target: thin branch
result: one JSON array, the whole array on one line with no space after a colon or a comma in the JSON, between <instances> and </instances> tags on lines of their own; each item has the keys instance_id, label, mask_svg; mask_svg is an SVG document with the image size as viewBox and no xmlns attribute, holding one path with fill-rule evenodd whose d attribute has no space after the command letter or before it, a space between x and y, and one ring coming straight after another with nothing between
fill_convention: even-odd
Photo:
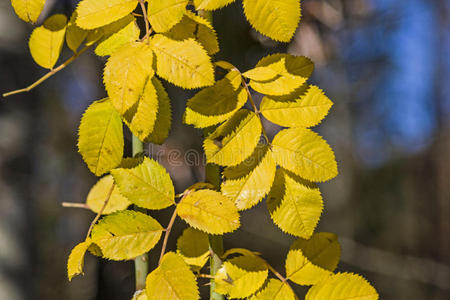
<instances>
[{"instance_id":1,"label":"thin branch","mask_svg":"<svg viewBox=\"0 0 450 300\"><path fill-rule=\"evenodd\" d=\"M115 186L114 182L108 192L107 196L103 205L100 210L97 214L93 221L91 223L86 236L86 239L88 239L92 230L94 225L96 224L103 212L109 202L110 199Z\"/></svg>"},{"instance_id":2,"label":"thin branch","mask_svg":"<svg viewBox=\"0 0 450 300\"><path fill-rule=\"evenodd\" d=\"M271 272L279 279L290 288L292 289L288 281L288 279L283 276L277 271L268 263L266 261L266 265ZM295 299L298 300L298 298L295 294Z\"/></svg>"},{"instance_id":3,"label":"thin branch","mask_svg":"<svg viewBox=\"0 0 450 300\"><path fill-rule=\"evenodd\" d=\"M197 274L196 276L200 278L203 278L214 279L215 277L209 274Z\"/></svg>"},{"instance_id":4,"label":"thin branch","mask_svg":"<svg viewBox=\"0 0 450 300\"><path fill-rule=\"evenodd\" d=\"M162 247L159 261L158 265L160 265L163 257L165 253L169 236L175 220L177 215L177 206L175 206L175 208L171 218L165 232L165 235Z\"/></svg>"},{"instance_id":5,"label":"thin branch","mask_svg":"<svg viewBox=\"0 0 450 300\"><path fill-rule=\"evenodd\" d=\"M29 86L25 88L9 92L3 94L3 97L7 97L12 95L21 93L28 92L42 83L46 80L51 77L58 72L62 70L71 63L82 54L92 46L86 46L63 63L57 67L53 69L38 80Z\"/></svg>"},{"instance_id":6,"label":"thin branch","mask_svg":"<svg viewBox=\"0 0 450 300\"><path fill-rule=\"evenodd\" d=\"M147 40L147 43L149 43L149 37L151 33L150 28L150 26L148 18L147 11L145 5L145 0L139 0L139 1L143 15L146 29L146 33L143 39L141 40Z\"/></svg>"},{"instance_id":7,"label":"thin branch","mask_svg":"<svg viewBox=\"0 0 450 300\"><path fill-rule=\"evenodd\" d=\"M90 209L90 208L87 204L83 203L64 202L62 204L63 207L73 208L77 208Z\"/></svg>"}]
</instances>

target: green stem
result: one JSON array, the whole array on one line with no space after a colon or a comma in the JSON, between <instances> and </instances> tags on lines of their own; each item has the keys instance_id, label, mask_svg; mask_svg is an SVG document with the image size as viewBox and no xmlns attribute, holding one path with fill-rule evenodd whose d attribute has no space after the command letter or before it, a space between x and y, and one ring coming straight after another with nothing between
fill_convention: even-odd
<instances>
[{"instance_id":1,"label":"green stem","mask_svg":"<svg viewBox=\"0 0 450 300\"><path fill-rule=\"evenodd\" d=\"M147 273L149 273L148 258L148 254L146 253L135 259L135 273L136 291L145 289ZM133 156L143 152L143 144L137 137L133 135L132 138L132 152ZM142 209L135 206L135 210L140 211L145 213L145 210Z\"/></svg>"}]
</instances>

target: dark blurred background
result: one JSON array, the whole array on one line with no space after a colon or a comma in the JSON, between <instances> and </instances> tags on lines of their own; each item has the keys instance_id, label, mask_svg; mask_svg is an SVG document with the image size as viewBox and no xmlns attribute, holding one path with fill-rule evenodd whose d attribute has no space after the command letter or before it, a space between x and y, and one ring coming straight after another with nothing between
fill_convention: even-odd
<instances>
[{"instance_id":1,"label":"dark blurred background","mask_svg":"<svg viewBox=\"0 0 450 300\"><path fill-rule=\"evenodd\" d=\"M360 273L374 284L383 299L450 299L450 189L449 185L450 169L450 0L303 0L302 22L291 44L275 43L252 30L243 16L240 0L214 14L214 24L218 32L222 50L217 58L228 60L243 70L249 69L262 57L275 51L310 56L317 65L311 82L320 86L335 103L329 117L317 129L335 149L340 168L340 176L322 186L326 208L318 229L339 234L343 252L339 270ZM96 178L88 171L76 149L77 129L82 112L93 101L105 96L101 78L104 59L89 53L30 93L17 95L0 101L0 300L45 299L130 299L134 291L133 262L109 262L86 255L85 275L69 283L66 277L66 259L72 247L82 240L94 214L82 209L62 208L61 202L82 202ZM32 60L26 43L33 27L16 18L8 0L1 0L0 5L0 92L23 88L45 73ZM167 157L171 150L185 152L191 149L201 150L201 132L181 123L186 100L195 92L183 92L166 83L174 108L174 124L170 138L163 147L148 147L148 153L162 153L158 158L169 170L179 192L203 177L202 166L188 167L182 157ZM225 247L245 247L261 252L279 271L284 272L283 262L293 238L285 235L271 223L264 202L242 216L242 228L236 233L225 237ZM41 19L55 12L62 12L69 16L78 1L48 0ZM179 221L170 240L171 250L185 224ZM165 227L171 211L153 213ZM160 250L155 248L150 254L153 268ZM271 136L279 129L267 123ZM72 54L65 48L62 60ZM300 297L306 290L298 287Z\"/></svg>"}]
</instances>

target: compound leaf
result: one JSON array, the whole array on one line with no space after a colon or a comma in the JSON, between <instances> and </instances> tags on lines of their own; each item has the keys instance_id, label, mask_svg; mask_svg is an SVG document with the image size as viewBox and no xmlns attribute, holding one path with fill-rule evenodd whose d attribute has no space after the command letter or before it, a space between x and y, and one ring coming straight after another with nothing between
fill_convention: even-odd
<instances>
[{"instance_id":1,"label":"compound leaf","mask_svg":"<svg viewBox=\"0 0 450 300\"><path fill-rule=\"evenodd\" d=\"M120 116L110 103L109 99L104 99L92 103L85 112L81 120L79 130L78 147L79 151L88 167L95 175L100 176L105 173L118 166L122 160L124 143L123 130L122 122Z\"/></svg>"},{"instance_id":2,"label":"compound leaf","mask_svg":"<svg viewBox=\"0 0 450 300\"><path fill-rule=\"evenodd\" d=\"M145 214L139 212L126 210L114 213L103 218L92 228L91 239L98 247L103 257L112 260L125 260L132 259L147 252L154 247L159 240L163 230L162 226L153 218Z\"/></svg>"},{"instance_id":3,"label":"compound leaf","mask_svg":"<svg viewBox=\"0 0 450 300\"><path fill-rule=\"evenodd\" d=\"M186 263L192 267L195 271L199 271L206 263L210 254L209 249L209 240L207 234L194 228L188 227L183 231L182 235L178 238L177 243L177 254L183 257Z\"/></svg>"},{"instance_id":4,"label":"compound leaf","mask_svg":"<svg viewBox=\"0 0 450 300\"><path fill-rule=\"evenodd\" d=\"M69 281L71 281L73 277L83 273L84 261L84 257L87 250L91 244L92 242L88 239L74 247L69 256L67 266L68 277Z\"/></svg>"},{"instance_id":5,"label":"compound leaf","mask_svg":"<svg viewBox=\"0 0 450 300\"><path fill-rule=\"evenodd\" d=\"M251 296L250 300L295 300L296 298L295 294L289 286L289 285L277 279L269 279L267 284L262 290L252 297Z\"/></svg>"},{"instance_id":6,"label":"compound leaf","mask_svg":"<svg viewBox=\"0 0 450 300\"><path fill-rule=\"evenodd\" d=\"M40 15L44 7L45 1L46 0L11 0L11 4L14 9L15 12L19 18L26 22L31 23L35 23Z\"/></svg>"},{"instance_id":7,"label":"compound leaf","mask_svg":"<svg viewBox=\"0 0 450 300\"><path fill-rule=\"evenodd\" d=\"M331 233L322 232L320 233L316 233L308 240L300 238L292 244L286 259L286 274L288 279L300 285L311 285L316 284L325 278L331 275L336 268L340 258L341 248L336 235Z\"/></svg>"},{"instance_id":8,"label":"compound leaf","mask_svg":"<svg viewBox=\"0 0 450 300\"><path fill-rule=\"evenodd\" d=\"M300 237L309 238L312 234L319 221L323 208L323 202L321 194L317 186L302 179L297 176L282 169L277 169L274 183L267 199L267 205L272 219L277 226L285 232Z\"/></svg>"},{"instance_id":9,"label":"compound leaf","mask_svg":"<svg viewBox=\"0 0 450 300\"><path fill-rule=\"evenodd\" d=\"M145 156L143 163L133 168L119 168L111 171L114 180L118 186L121 194L134 204L147 209L162 209L170 206L174 204L174 188L170 177L166 170L157 162Z\"/></svg>"},{"instance_id":10,"label":"compound leaf","mask_svg":"<svg viewBox=\"0 0 450 300\"><path fill-rule=\"evenodd\" d=\"M231 232L237 229L240 225L239 214L235 205L231 199L215 191L205 189L191 192L181 200L177 207L177 212L180 217L193 227L210 234L221 234Z\"/></svg>"},{"instance_id":11,"label":"compound leaf","mask_svg":"<svg viewBox=\"0 0 450 300\"><path fill-rule=\"evenodd\" d=\"M81 0L76 8L78 16L76 22L79 27L86 29L93 29L107 25L124 17L132 12L136 7L139 1L135 0Z\"/></svg>"},{"instance_id":12,"label":"compound leaf","mask_svg":"<svg viewBox=\"0 0 450 300\"><path fill-rule=\"evenodd\" d=\"M172 252L168 252L164 256L158 268L153 271L147 276L146 283L146 288L148 300L172 299L175 300L199 300L199 293L195 276L192 272L189 267L184 261L182 257Z\"/></svg>"},{"instance_id":13,"label":"compound leaf","mask_svg":"<svg viewBox=\"0 0 450 300\"><path fill-rule=\"evenodd\" d=\"M235 1L236 0L194 0L194 4L197 10L215 10L223 7Z\"/></svg>"},{"instance_id":14,"label":"compound leaf","mask_svg":"<svg viewBox=\"0 0 450 300\"><path fill-rule=\"evenodd\" d=\"M275 137L272 142L274 155L275 159L279 165L288 170L305 179L315 182L322 182L334 178L338 173L336 160L333 152L329 145L317 134L309 129L299 128L291 128L280 131Z\"/></svg>"},{"instance_id":15,"label":"compound leaf","mask_svg":"<svg viewBox=\"0 0 450 300\"><path fill-rule=\"evenodd\" d=\"M105 202L111 189L113 186L113 190L109 198L109 200L102 213L103 214L110 214L114 212L126 209L131 203L128 199L121 195L118 188L114 185L114 181L112 175L107 175L102 178L93 186L89 192L86 200L86 204L90 209L96 213L99 213Z\"/></svg>"},{"instance_id":16,"label":"compound leaf","mask_svg":"<svg viewBox=\"0 0 450 300\"><path fill-rule=\"evenodd\" d=\"M56 63L60 55L64 43L67 24L67 17L61 14L57 14L50 17L40 26L34 29L29 40L29 46L31 54L35 62L43 68L52 69Z\"/></svg>"},{"instance_id":17,"label":"compound leaf","mask_svg":"<svg viewBox=\"0 0 450 300\"><path fill-rule=\"evenodd\" d=\"M331 276L310 288L304 300L324 299L331 300L378 300L378 294L374 288L374 287L361 276L356 274L348 273L338 273Z\"/></svg>"},{"instance_id":18,"label":"compound leaf","mask_svg":"<svg viewBox=\"0 0 450 300\"><path fill-rule=\"evenodd\" d=\"M139 28L136 23L135 16L128 15L123 18L101 28L102 34L103 37L98 41L98 45L95 49L95 53L100 56L106 56L112 54L126 44L136 41L139 37L140 32Z\"/></svg>"},{"instance_id":19,"label":"compound leaf","mask_svg":"<svg viewBox=\"0 0 450 300\"><path fill-rule=\"evenodd\" d=\"M153 29L157 32L165 32L171 29L175 25L181 21L186 10L186 5L188 4L188 0L153 0L148 2L148 18L151 25Z\"/></svg>"}]
</instances>

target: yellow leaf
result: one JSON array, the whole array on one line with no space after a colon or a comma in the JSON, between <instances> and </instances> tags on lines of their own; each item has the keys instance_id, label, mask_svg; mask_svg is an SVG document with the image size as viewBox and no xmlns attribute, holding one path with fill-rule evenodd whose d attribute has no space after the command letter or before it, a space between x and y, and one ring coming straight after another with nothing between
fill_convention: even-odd
<instances>
[{"instance_id":1,"label":"yellow leaf","mask_svg":"<svg viewBox=\"0 0 450 300\"><path fill-rule=\"evenodd\" d=\"M310 288L304 300L328 299L326 300L377 300L379 297L375 289L360 275L349 273L338 273L329 277L325 280Z\"/></svg>"},{"instance_id":2,"label":"yellow leaf","mask_svg":"<svg viewBox=\"0 0 450 300\"><path fill-rule=\"evenodd\" d=\"M323 201L319 189L316 185L306 181L291 173L282 169L278 169L276 175L274 184L267 199L267 205L272 219L277 226L285 232L299 237L308 238L311 236L319 221L323 208Z\"/></svg>"},{"instance_id":3,"label":"yellow leaf","mask_svg":"<svg viewBox=\"0 0 450 300\"><path fill-rule=\"evenodd\" d=\"M159 240L163 230L162 226L153 218L143 213L128 210L114 213L103 218L92 228L91 239L98 247L103 257L112 260L125 260L132 259L147 252L154 247Z\"/></svg>"},{"instance_id":4,"label":"yellow leaf","mask_svg":"<svg viewBox=\"0 0 450 300\"><path fill-rule=\"evenodd\" d=\"M226 122L220 126L204 140L204 148L206 157L208 162L224 166L231 166L239 164L252 154L260 139L262 128L260 120L256 114L246 109L241 109L236 113Z\"/></svg>"},{"instance_id":5,"label":"yellow leaf","mask_svg":"<svg viewBox=\"0 0 450 300\"><path fill-rule=\"evenodd\" d=\"M77 53L77 51L80 46L86 38L89 32L89 31L85 30L81 28L76 25L77 11L75 10L72 15L69 21L66 32L66 42L68 47L75 53Z\"/></svg>"},{"instance_id":6,"label":"yellow leaf","mask_svg":"<svg viewBox=\"0 0 450 300\"><path fill-rule=\"evenodd\" d=\"M186 10L186 5L188 4L188 0L153 0L148 2L148 18L151 25L154 31L159 32L165 32L171 29L175 25L181 21Z\"/></svg>"},{"instance_id":7,"label":"yellow leaf","mask_svg":"<svg viewBox=\"0 0 450 300\"><path fill-rule=\"evenodd\" d=\"M325 278L331 275L336 268L340 258L341 248L336 235L331 233L322 232L320 233L316 233L308 240L300 238L292 244L286 259L286 274L288 279L300 285L311 285L316 284Z\"/></svg>"},{"instance_id":8,"label":"yellow leaf","mask_svg":"<svg viewBox=\"0 0 450 300\"><path fill-rule=\"evenodd\" d=\"M150 41L157 58L157 71L158 75L172 83L183 88L190 89L213 85L214 83L214 69L209 56L203 47L199 43L192 39L181 41L177 41L160 34L156 34Z\"/></svg>"},{"instance_id":9,"label":"yellow leaf","mask_svg":"<svg viewBox=\"0 0 450 300\"><path fill-rule=\"evenodd\" d=\"M138 40L140 32L139 28L136 23L135 16L128 15L123 18L101 28L103 37L98 41L98 45L95 50L95 53L100 56L106 56L112 54L123 46L134 41Z\"/></svg>"},{"instance_id":10,"label":"yellow leaf","mask_svg":"<svg viewBox=\"0 0 450 300\"><path fill-rule=\"evenodd\" d=\"M309 129L299 128L291 128L280 131L272 141L274 157L279 165L288 170L305 179L315 182L322 182L334 178L338 173L336 160L333 152L329 145L317 134Z\"/></svg>"},{"instance_id":11,"label":"yellow leaf","mask_svg":"<svg viewBox=\"0 0 450 300\"><path fill-rule=\"evenodd\" d=\"M84 259L85 254L87 250L91 244L91 242L89 239L84 242L80 243L76 246L72 250L68 259L67 267L68 277L69 281L71 281L73 277L83 273Z\"/></svg>"},{"instance_id":12,"label":"yellow leaf","mask_svg":"<svg viewBox=\"0 0 450 300\"><path fill-rule=\"evenodd\" d=\"M225 251L225 252L222 256L224 259L231 255L236 254L240 254L246 256L257 256L261 255L260 253L252 251L247 249L241 248L232 248Z\"/></svg>"},{"instance_id":13,"label":"yellow leaf","mask_svg":"<svg viewBox=\"0 0 450 300\"><path fill-rule=\"evenodd\" d=\"M292 38L300 21L301 13L300 0L285 0L281 1L267 0L243 0L244 12L251 25L258 31L276 41L289 42Z\"/></svg>"},{"instance_id":14,"label":"yellow leaf","mask_svg":"<svg viewBox=\"0 0 450 300\"><path fill-rule=\"evenodd\" d=\"M194 4L197 10L215 10L223 7L235 1L236 0L194 0Z\"/></svg>"},{"instance_id":15,"label":"yellow leaf","mask_svg":"<svg viewBox=\"0 0 450 300\"><path fill-rule=\"evenodd\" d=\"M57 14L47 18L43 25L34 29L30 37L29 44L30 51L33 58L37 64L44 68L52 69L56 63L60 55L64 43L67 21L67 17L61 14Z\"/></svg>"},{"instance_id":16,"label":"yellow leaf","mask_svg":"<svg viewBox=\"0 0 450 300\"><path fill-rule=\"evenodd\" d=\"M136 42L125 45L117 51L109 58L104 70L104 81L106 89L113 105L122 116L137 103L143 91L148 78L153 76L154 72L152 68L153 55L151 49L146 43Z\"/></svg>"},{"instance_id":17,"label":"yellow leaf","mask_svg":"<svg viewBox=\"0 0 450 300\"><path fill-rule=\"evenodd\" d=\"M114 180L118 186L121 194L134 204L147 209L162 209L170 206L174 204L174 188L170 177L166 170L157 162L145 156L143 163L134 168L129 169L125 168L116 169L111 171Z\"/></svg>"},{"instance_id":18,"label":"yellow leaf","mask_svg":"<svg viewBox=\"0 0 450 300\"><path fill-rule=\"evenodd\" d=\"M35 23L40 15L44 7L45 1L46 0L11 0L11 4L19 18L29 23Z\"/></svg>"},{"instance_id":19,"label":"yellow leaf","mask_svg":"<svg viewBox=\"0 0 450 300\"><path fill-rule=\"evenodd\" d=\"M182 235L178 238L177 243L177 254L181 255L187 264L189 264L194 271L199 271L206 263L210 254L209 249L209 242L208 235L203 232L190 227L188 227L183 231Z\"/></svg>"},{"instance_id":20,"label":"yellow leaf","mask_svg":"<svg viewBox=\"0 0 450 300\"><path fill-rule=\"evenodd\" d=\"M268 146L259 144L255 149L252 155L237 166L225 168L223 175L225 179L222 183L221 190L224 195L229 197L234 200L238 209L243 210L248 209L259 203L267 194L270 190L275 176L276 169L276 165Z\"/></svg>"},{"instance_id":21,"label":"yellow leaf","mask_svg":"<svg viewBox=\"0 0 450 300\"><path fill-rule=\"evenodd\" d=\"M146 290L144 289L145 290L136 291L131 300L148 300L148 298Z\"/></svg>"},{"instance_id":22,"label":"yellow leaf","mask_svg":"<svg viewBox=\"0 0 450 300\"><path fill-rule=\"evenodd\" d=\"M272 80L279 75L277 71L274 70L269 67L256 67L256 68L249 70L241 75L249 79L257 81L267 81Z\"/></svg>"},{"instance_id":23,"label":"yellow leaf","mask_svg":"<svg viewBox=\"0 0 450 300\"><path fill-rule=\"evenodd\" d=\"M192 192L183 198L178 205L177 210L178 215L191 226L198 229L211 234L221 234L231 232L240 227L239 214L236 207L231 199L222 195L218 192L211 190L200 190L198 191Z\"/></svg>"},{"instance_id":24,"label":"yellow leaf","mask_svg":"<svg viewBox=\"0 0 450 300\"><path fill-rule=\"evenodd\" d=\"M146 281L146 288L148 300L159 300L163 299L178 300L195 300L199 299L199 293L195 276L192 272L189 267L180 256L172 252L168 252L164 256L159 267L148 275Z\"/></svg>"},{"instance_id":25,"label":"yellow leaf","mask_svg":"<svg viewBox=\"0 0 450 300\"><path fill-rule=\"evenodd\" d=\"M135 0L83 0L78 3L77 10L78 17L76 22L79 27L86 29L94 29L109 24L122 18L131 13L136 7L139 1Z\"/></svg>"},{"instance_id":26,"label":"yellow leaf","mask_svg":"<svg viewBox=\"0 0 450 300\"><path fill-rule=\"evenodd\" d=\"M295 300L296 298L295 294L289 286L289 285L277 279L269 279L269 281L265 287L259 292L254 296L249 299L251 300Z\"/></svg>"},{"instance_id":27,"label":"yellow leaf","mask_svg":"<svg viewBox=\"0 0 450 300\"><path fill-rule=\"evenodd\" d=\"M288 54L273 54L275 55L270 55L260 60L256 66L256 68L267 68L276 72L277 76L269 80L261 81L251 80L250 84L253 89L263 94L277 96L285 95L291 93L304 84L312 73L314 66L310 59L303 56L295 56Z\"/></svg>"},{"instance_id":28,"label":"yellow leaf","mask_svg":"<svg viewBox=\"0 0 450 300\"><path fill-rule=\"evenodd\" d=\"M264 97L260 106L260 110L266 119L281 126L290 127L311 127L320 123L327 114L333 104L317 86L312 85L308 86L305 86L304 93L292 101L278 101L275 99L268 97Z\"/></svg>"},{"instance_id":29,"label":"yellow leaf","mask_svg":"<svg viewBox=\"0 0 450 300\"><path fill-rule=\"evenodd\" d=\"M122 160L124 143L123 130L122 122L118 113L112 106L108 98L94 102L90 105L83 115L79 129L78 149L88 167L95 175L100 176L118 166Z\"/></svg>"},{"instance_id":30,"label":"yellow leaf","mask_svg":"<svg viewBox=\"0 0 450 300\"><path fill-rule=\"evenodd\" d=\"M217 272L215 277L216 285L216 292L226 295L231 299L236 298L245 298L250 296L258 290L263 285L267 278L268 274L268 269L264 260L256 256L244 256L246 255L232 258L224 262L221 268Z\"/></svg>"},{"instance_id":31,"label":"yellow leaf","mask_svg":"<svg viewBox=\"0 0 450 300\"><path fill-rule=\"evenodd\" d=\"M184 123L193 125L198 128L203 128L212 126L228 119L238 111L247 101L248 97L245 89L240 86L241 78L238 71L232 71L227 74L225 78L217 82L214 86L205 88L198 93L192 98L188 100L186 110L184 116ZM238 82L237 86L235 85L236 77Z\"/></svg>"},{"instance_id":32,"label":"yellow leaf","mask_svg":"<svg viewBox=\"0 0 450 300\"><path fill-rule=\"evenodd\" d=\"M86 203L89 208L96 213L99 213L105 202L108 196L110 190L114 183L112 175L107 175L99 180L91 189L88 194L87 198ZM121 195L118 188L115 185L110 196L108 203L102 213L103 214L109 214L118 211L126 209L130 204L127 198Z\"/></svg>"}]
</instances>

